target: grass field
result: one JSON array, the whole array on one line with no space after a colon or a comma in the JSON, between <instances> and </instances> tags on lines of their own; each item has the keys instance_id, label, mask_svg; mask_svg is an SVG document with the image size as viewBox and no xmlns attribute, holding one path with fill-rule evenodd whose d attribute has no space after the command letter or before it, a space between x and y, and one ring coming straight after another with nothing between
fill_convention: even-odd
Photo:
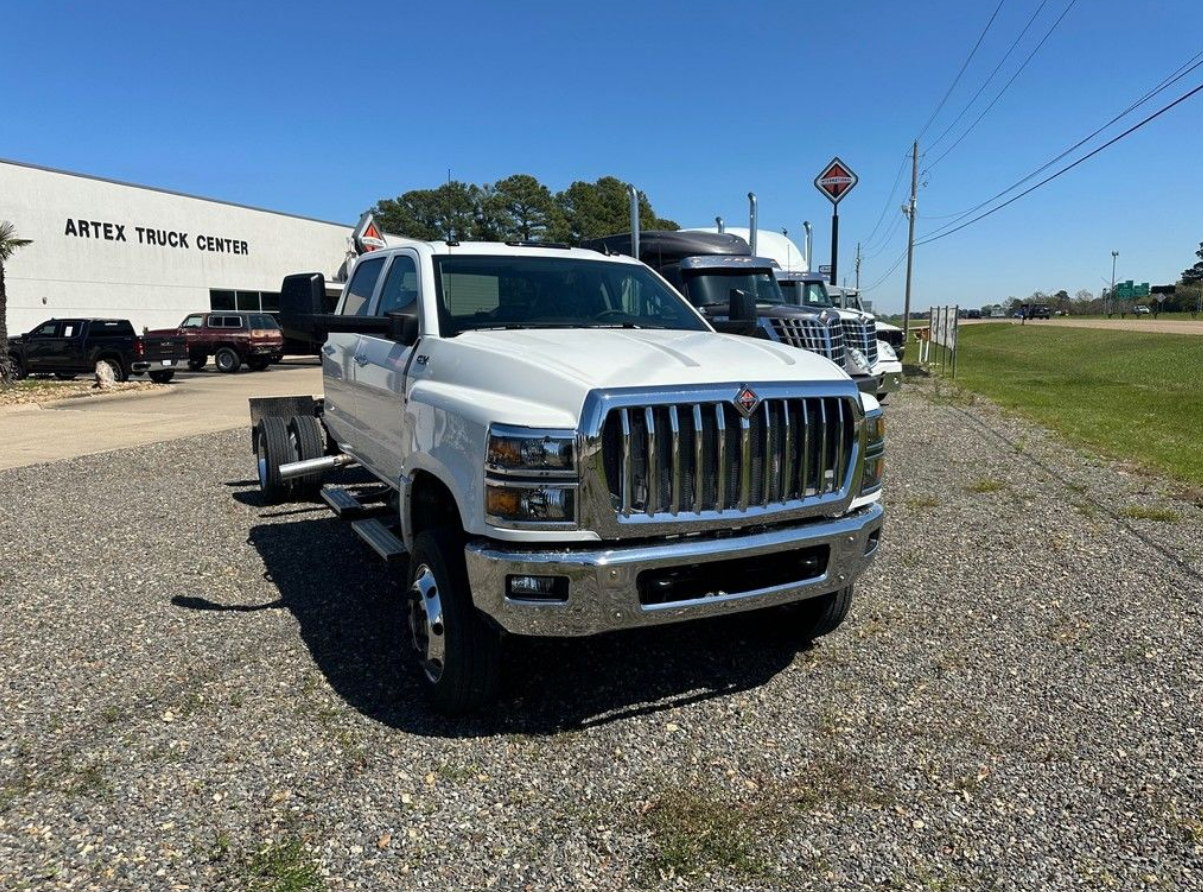
<instances>
[{"instance_id":1,"label":"grass field","mask_svg":"<svg viewBox=\"0 0 1203 892\"><path fill-rule=\"evenodd\" d=\"M1151 467L1194 485L1203 485L1203 343L1195 336L1029 326L987 325L962 327L957 383L1102 453Z\"/></svg>"}]
</instances>

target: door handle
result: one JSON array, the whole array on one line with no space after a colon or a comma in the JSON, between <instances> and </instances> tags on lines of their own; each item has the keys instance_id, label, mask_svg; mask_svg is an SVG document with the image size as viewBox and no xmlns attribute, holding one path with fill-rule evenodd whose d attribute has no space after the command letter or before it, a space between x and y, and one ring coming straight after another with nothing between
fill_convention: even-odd
<instances>
[{"instance_id":1,"label":"door handle","mask_svg":"<svg viewBox=\"0 0 1203 892\"><path fill-rule=\"evenodd\" d=\"M355 363L362 367L368 363L368 359L366 355L361 354L357 354L354 358Z\"/></svg>"},{"instance_id":2,"label":"door handle","mask_svg":"<svg viewBox=\"0 0 1203 892\"><path fill-rule=\"evenodd\" d=\"M326 345L322 347L322 351L325 355L332 356L336 351L334 347L330 345Z\"/></svg>"}]
</instances>

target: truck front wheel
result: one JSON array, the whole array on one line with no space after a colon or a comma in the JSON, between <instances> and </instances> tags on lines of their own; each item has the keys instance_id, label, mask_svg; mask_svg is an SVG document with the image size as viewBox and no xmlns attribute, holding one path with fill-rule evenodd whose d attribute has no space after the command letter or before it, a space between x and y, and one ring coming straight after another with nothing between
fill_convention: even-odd
<instances>
[{"instance_id":1,"label":"truck front wheel","mask_svg":"<svg viewBox=\"0 0 1203 892\"><path fill-rule=\"evenodd\" d=\"M838 591L803 602L793 607L793 628L798 638L808 641L826 635L834 631L842 624L848 613L852 602L853 588L849 586Z\"/></svg>"},{"instance_id":2,"label":"truck front wheel","mask_svg":"<svg viewBox=\"0 0 1203 892\"><path fill-rule=\"evenodd\" d=\"M492 700L496 695L500 663L500 633L483 618L473 604L465 565L462 535L446 530L431 530L420 533L416 538L410 559L406 597L407 636L418 666L418 681L434 711L449 715L471 711Z\"/></svg>"}]
</instances>

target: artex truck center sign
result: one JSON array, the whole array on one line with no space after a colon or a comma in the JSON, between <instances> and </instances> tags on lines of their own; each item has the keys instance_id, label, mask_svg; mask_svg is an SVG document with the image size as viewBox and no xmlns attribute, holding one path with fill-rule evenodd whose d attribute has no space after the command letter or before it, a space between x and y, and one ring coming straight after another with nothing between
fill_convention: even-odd
<instances>
[{"instance_id":1,"label":"artex truck center sign","mask_svg":"<svg viewBox=\"0 0 1203 892\"><path fill-rule=\"evenodd\" d=\"M6 265L9 332L18 335L53 317L75 316L130 319L136 329L174 327L189 313L212 310L276 311L282 278L296 272L321 272L332 282L343 279L353 225L327 222L216 200L9 161L0 161L0 219L12 222L19 236L33 241Z\"/></svg>"}]
</instances>

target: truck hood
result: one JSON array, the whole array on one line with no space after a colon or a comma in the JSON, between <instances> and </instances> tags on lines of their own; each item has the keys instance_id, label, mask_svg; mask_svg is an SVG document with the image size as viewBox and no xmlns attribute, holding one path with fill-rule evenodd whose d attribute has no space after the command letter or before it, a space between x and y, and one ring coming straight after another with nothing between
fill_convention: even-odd
<instances>
[{"instance_id":1,"label":"truck hood","mask_svg":"<svg viewBox=\"0 0 1203 892\"><path fill-rule=\"evenodd\" d=\"M494 398L476 401L503 411L492 420L525 425L575 426L586 395L592 390L659 386L671 391L706 384L732 384L733 393L741 384L761 382L831 382L838 390L850 380L844 371L821 356L770 341L708 332L625 329L557 329L466 332L452 339L427 339L418 350L429 358L411 367L411 375L418 380L414 385L431 396L440 391L458 393L457 403L468 394L505 396L501 404Z\"/></svg>"},{"instance_id":2,"label":"truck hood","mask_svg":"<svg viewBox=\"0 0 1203 892\"><path fill-rule=\"evenodd\" d=\"M145 336L158 337L175 337L182 334L182 328L177 327L175 328L166 328L149 330L145 332Z\"/></svg>"}]
</instances>

